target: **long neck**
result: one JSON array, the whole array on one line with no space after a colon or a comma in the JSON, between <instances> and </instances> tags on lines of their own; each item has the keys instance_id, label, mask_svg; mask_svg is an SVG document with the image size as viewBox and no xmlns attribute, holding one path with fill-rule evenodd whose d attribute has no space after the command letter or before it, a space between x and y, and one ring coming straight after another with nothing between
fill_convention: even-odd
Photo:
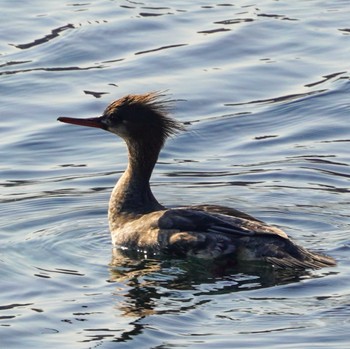
<instances>
[{"instance_id":1,"label":"long neck","mask_svg":"<svg viewBox=\"0 0 350 349\"><path fill-rule=\"evenodd\" d=\"M164 208L155 198L152 193L149 182L151 175L159 154L160 148L156 147L155 149L141 143L131 143L127 141L129 162L126 170L116 185L111 196L109 206L109 212L110 220L116 220L118 216L123 213L130 214L143 214L159 210Z\"/></svg>"}]
</instances>

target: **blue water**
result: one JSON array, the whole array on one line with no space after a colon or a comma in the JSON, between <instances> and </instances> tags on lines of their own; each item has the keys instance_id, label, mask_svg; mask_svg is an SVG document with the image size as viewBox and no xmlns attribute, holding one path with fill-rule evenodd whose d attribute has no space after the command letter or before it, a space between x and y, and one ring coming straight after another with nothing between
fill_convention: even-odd
<instances>
[{"instance_id":1,"label":"blue water","mask_svg":"<svg viewBox=\"0 0 350 349\"><path fill-rule=\"evenodd\" d=\"M0 13L0 156L1 218L0 240L0 347L9 348L303 348L348 348L350 344L350 239L349 187L350 171L350 82L349 78L350 36L350 4L347 0L291 1L151 1L45 1L16 2L3 0ZM149 91L166 91L175 101L173 116L188 124L188 131L169 141L162 153L152 179L153 190L159 201L169 206L189 204L211 203L233 206L281 227L302 245L331 254L338 262L338 267L302 273L263 271L249 266L226 269L219 265L195 261L178 260L126 259L112 250L106 215L110 191L126 166L126 149L122 141L101 131L64 125L56 121L58 116L86 117L100 115L108 103L128 93L142 93Z\"/></svg>"}]
</instances>

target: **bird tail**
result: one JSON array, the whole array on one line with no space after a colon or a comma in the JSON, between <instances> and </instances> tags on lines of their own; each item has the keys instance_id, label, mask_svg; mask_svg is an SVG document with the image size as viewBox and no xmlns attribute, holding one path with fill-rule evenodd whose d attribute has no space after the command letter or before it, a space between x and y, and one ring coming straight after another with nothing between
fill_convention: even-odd
<instances>
[{"instance_id":1,"label":"bird tail","mask_svg":"<svg viewBox=\"0 0 350 349\"><path fill-rule=\"evenodd\" d=\"M318 252L309 251L304 248L300 246L296 246L297 248L298 256L295 257L291 255L287 256L283 256L282 258L276 257L266 257L267 261L277 267L282 268L286 268L305 269L309 268L314 269L319 269L325 267L332 267L336 266L336 262L334 258Z\"/></svg>"}]
</instances>

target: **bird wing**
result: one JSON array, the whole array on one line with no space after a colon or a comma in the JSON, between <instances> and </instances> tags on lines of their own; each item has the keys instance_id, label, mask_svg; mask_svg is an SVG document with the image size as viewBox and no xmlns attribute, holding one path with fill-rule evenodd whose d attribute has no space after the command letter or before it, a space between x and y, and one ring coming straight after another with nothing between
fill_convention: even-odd
<instances>
[{"instance_id":1,"label":"bird wing","mask_svg":"<svg viewBox=\"0 0 350 349\"><path fill-rule=\"evenodd\" d=\"M265 235L267 234L282 237L280 238L288 239L288 235L280 229L266 224L260 221L251 219L214 212L200 210L198 207L194 208L182 208L166 210L158 220L158 225L160 229L174 229L182 231L223 234L242 236Z\"/></svg>"},{"instance_id":2,"label":"bird wing","mask_svg":"<svg viewBox=\"0 0 350 349\"><path fill-rule=\"evenodd\" d=\"M215 205L204 204L200 205L190 206L188 208L207 212L212 213L218 213L230 216L247 219L253 221L255 221L263 223L262 221L248 214L233 208L220 205Z\"/></svg>"}]
</instances>

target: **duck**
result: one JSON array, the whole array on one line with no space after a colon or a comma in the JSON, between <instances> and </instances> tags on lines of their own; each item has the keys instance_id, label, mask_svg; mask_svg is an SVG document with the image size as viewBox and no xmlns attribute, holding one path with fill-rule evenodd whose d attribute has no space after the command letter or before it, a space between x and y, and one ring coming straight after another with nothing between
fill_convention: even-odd
<instances>
[{"instance_id":1,"label":"duck","mask_svg":"<svg viewBox=\"0 0 350 349\"><path fill-rule=\"evenodd\" d=\"M283 269L316 269L335 266L337 261L325 254L308 250L295 242L281 229L234 208L218 205L208 204L174 207L169 208L158 202L151 190L150 179L162 148L168 138L186 130L184 125L169 115L172 100L158 91L141 94L129 94L109 104L101 116L89 118L58 117L58 121L70 124L98 128L112 133L123 139L126 144L128 152L128 163L126 169L117 182L110 196L108 211L108 219L112 242L115 248L126 251L143 251L148 254L157 255L165 255L171 258L197 258L215 260L228 259L238 263L260 263Z\"/></svg>"}]
</instances>

